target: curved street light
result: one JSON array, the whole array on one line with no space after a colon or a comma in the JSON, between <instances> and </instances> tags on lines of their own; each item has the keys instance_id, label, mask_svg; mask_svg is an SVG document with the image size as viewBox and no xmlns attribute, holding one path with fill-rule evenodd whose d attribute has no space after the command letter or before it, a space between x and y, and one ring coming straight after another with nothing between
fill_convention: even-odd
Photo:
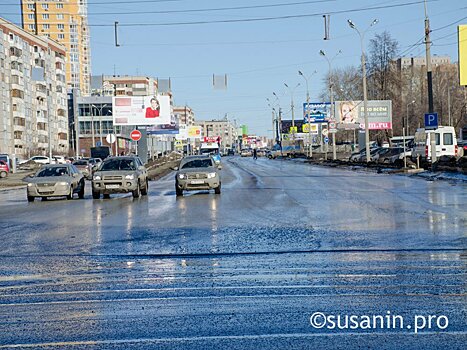
<instances>
[{"instance_id":1,"label":"curved street light","mask_svg":"<svg viewBox=\"0 0 467 350\"><path fill-rule=\"evenodd\" d=\"M360 32L354 23L350 19L346 22L348 22L349 26L357 32L360 38L361 44L361 61L363 76L363 84L364 106L365 133L366 155L366 161L370 163L370 151L369 130L369 125L367 107L367 84L365 55L364 42L364 36L370 28L378 23L378 19L374 19L368 28L364 31Z\"/></svg>"}]
</instances>

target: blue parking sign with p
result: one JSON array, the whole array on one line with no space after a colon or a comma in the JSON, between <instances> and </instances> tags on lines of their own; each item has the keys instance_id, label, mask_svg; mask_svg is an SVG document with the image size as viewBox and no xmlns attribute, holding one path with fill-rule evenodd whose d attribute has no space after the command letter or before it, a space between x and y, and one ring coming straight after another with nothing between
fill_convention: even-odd
<instances>
[{"instance_id":1,"label":"blue parking sign with p","mask_svg":"<svg viewBox=\"0 0 467 350\"><path fill-rule=\"evenodd\" d=\"M438 114L436 113L426 113L425 116L425 128L428 129L437 129L438 127Z\"/></svg>"}]
</instances>

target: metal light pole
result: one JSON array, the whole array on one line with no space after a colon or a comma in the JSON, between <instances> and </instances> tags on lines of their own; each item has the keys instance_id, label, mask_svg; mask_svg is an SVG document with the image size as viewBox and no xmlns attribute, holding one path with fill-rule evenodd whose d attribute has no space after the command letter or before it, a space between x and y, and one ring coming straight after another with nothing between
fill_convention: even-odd
<instances>
[{"instance_id":1,"label":"metal light pole","mask_svg":"<svg viewBox=\"0 0 467 350\"><path fill-rule=\"evenodd\" d=\"M413 100L411 102L407 104L406 118L405 127L407 132L406 134L408 137L409 133L409 107L410 105L415 103L417 101ZM403 131L404 129L404 124L403 126Z\"/></svg>"},{"instance_id":2,"label":"metal light pole","mask_svg":"<svg viewBox=\"0 0 467 350\"><path fill-rule=\"evenodd\" d=\"M284 85L287 89L288 89L291 96L291 107L292 125L292 143L294 147L294 154L295 152L295 127L294 108L294 100L293 95L296 89L296 88L300 86L300 83L297 84L293 89L289 87L285 82Z\"/></svg>"},{"instance_id":3,"label":"metal light pole","mask_svg":"<svg viewBox=\"0 0 467 350\"><path fill-rule=\"evenodd\" d=\"M107 104L102 105L100 108L99 108L93 104L92 103L92 107L93 107L99 111L99 126L100 142L102 147L103 142L102 133L102 112L103 108L107 107ZM93 136L93 140L94 142L94 138Z\"/></svg>"},{"instance_id":4,"label":"metal light pole","mask_svg":"<svg viewBox=\"0 0 467 350\"><path fill-rule=\"evenodd\" d=\"M306 93L307 113L308 118L309 146L309 157L311 160L312 156L312 139L311 124L311 120L309 104L310 103L309 88L308 81L313 75L317 73L316 69L309 77L305 76L302 71L298 70L298 74L304 78L306 82Z\"/></svg>"},{"instance_id":5,"label":"metal light pole","mask_svg":"<svg viewBox=\"0 0 467 350\"><path fill-rule=\"evenodd\" d=\"M334 117L334 108L333 93L332 72L332 61L342 52L340 49L332 59L328 58L323 50L320 50L320 55L324 57L328 63L329 69L329 82L330 104L331 108L330 115L330 120L334 122L335 122ZM333 132L332 135L333 158L333 161L337 159L336 151L335 132Z\"/></svg>"},{"instance_id":6,"label":"metal light pole","mask_svg":"<svg viewBox=\"0 0 467 350\"><path fill-rule=\"evenodd\" d=\"M407 166L407 159L405 154L406 150L406 128L409 128L408 127L408 116L409 106L414 103L415 103L415 100L414 100L407 104L407 110L406 121L407 122L403 123L403 142L404 166L404 170ZM409 134L407 129L407 135Z\"/></svg>"},{"instance_id":7,"label":"metal light pole","mask_svg":"<svg viewBox=\"0 0 467 350\"><path fill-rule=\"evenodd\" d=\"M360 32L353 22L349 18L348 23L351 28L356 30L360 37L361 43L361 61L363 76L363 83L364 105L364 109L365 131L366 157L366 161L370 163L370 152L369 129L369 125L367 107L367 88L366 65L365 59L364 40L364 36L368 29L379 22L376 18L370 25L364 32Z\"/></svg>"},{"instance_id":8,"label":"metal light pole","mask_svg":"<svg viewBox=\"0 0 467 350\"><path fill-rule=\"evenodd\" d=\"M280 100L278 96L274 91L273 94L276 98L276 99L278 106L278 113L277 124L277 128L279 139L279 141L278 142L282 150L282 122L281 115L282 111L280 105Z\"/></svg>"},{"instance_id":9,"label":"metal light pole","mask_svg":"<svg viewBox=\"0 0 467 350\"><path fill-rule=\"evenodd\" d=\"M271 103L272 103L269 98L266 98L267 102L268 100L268 105L272 110L272 139L274 142L275 134L275 108L273 107Z\"/></svg>"}]
</instances>

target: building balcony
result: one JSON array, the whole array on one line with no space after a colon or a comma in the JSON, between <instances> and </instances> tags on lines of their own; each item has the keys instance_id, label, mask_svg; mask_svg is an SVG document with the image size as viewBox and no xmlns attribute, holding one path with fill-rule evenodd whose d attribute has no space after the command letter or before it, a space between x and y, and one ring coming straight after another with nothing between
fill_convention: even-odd
<instances>
[{"instance_id":1,"label":"building balcony","mask_svg":"<svg viewBox=\"0 0 467 350\"><path fill-rule=\"evenodd\" d=\"M15 68L11 68L10 73L11 71L11 75L16 75L20 77L24 77L23 71L21 71Z\"/></svg>"},{"instance_id":2,"label":"building balcony","mask_svg":"<svg viewBox=\"0 0 467 350\"><path fill-rule=\"evenodd\" d=\"M36 91L36 97L43 98L43 99L47 99L47 93L45 91L37 90Z\"/></svg>"}]
</instances>

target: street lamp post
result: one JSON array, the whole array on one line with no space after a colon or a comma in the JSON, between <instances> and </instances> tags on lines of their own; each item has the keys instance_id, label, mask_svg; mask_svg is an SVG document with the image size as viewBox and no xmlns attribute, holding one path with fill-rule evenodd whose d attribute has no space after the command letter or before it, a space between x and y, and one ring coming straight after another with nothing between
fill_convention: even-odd
<instances>
[{"instance_id":1,"label":"street lamp post","mask_svg":"<svg viewBox=\"0 0 467 350\"><path fill-rule=\"evenodd\" d=\"M405 151L406 153L406 128L407 130L407 135L409 134L408 129L408 124L409 110L409 106L414 103L415 103L415 100L412 100L411 102L407 104L407 108L406 121L407 122L403 123L403 142L404 166L404 170L407 166L407 161Z\"/></svg>"},{"instance_id":2,"label":"street lamp post","mask_svg":"<svg viewBox=\"0 0 467 350\"><path fill-rule=\"evenodd\" d=\"M276 98L276 99L278 106L278 110L277 127L277 131L279 139L278 141L279 145L281 148L282 150L282 124L281 113L282 111L280 105L280 100L278 96L274 91L273 94Z\"/></svg>"},{"instance_id":3,"label":"street lamp post","mask_svg":"<svg viewBox=\"0 0 467 350\"><path fill-rule=\"evenodd\" d=\"M315 70L308 78L304 75L302 71L298 70L298 74L304 78L306 82L306 95L307 113L306 113L308 117L309 147L309 157L311 160L312 156L312 139L311 124L311 120L309 104L310 103L309 88L308 81L317 71Z\"/></svg>"},{"instance_id":4,"label":"street lamp post","mask_svg":"<svg viewBox=\"0 0 467 350\"><path fill-rule=\"evenodd\" d=\"M100 142L102 147L103 142L102 131L102 111L106 106L107 108L107 104L102 105L100 108L93 104L92 107L93 107L99 111L99 128ZM93 136L93 144L94 142L94 134Z\"/></svg>"},{"instance_id":5,"label":"street lamp post","mask_svg":"<svg viewBox=\"0 0 467 350\"><path fill-rule=\"evenodd\" d=\"M377 19L373 20L373 21L370 25L364 32L360 32L353 22L349 18L348 23L351 28L356 30L360 37L361 43L361 61L363 77L363 84L364 106L365 133L366 155L366 161L370 163L370 151L369 130L369 126L367 106L367 88L366 65L365 59L364 40L364 36L368 30L370 28L374 25L378 23Z\"/></svg>"},{"instance_id":6,"label":"street lamp post","mask_svg":"<svg viewBox=\"0 0 467 350\"><path fill-rule=\"evenodd\" d=\"M326 54L323 50L320 50L320 55L324 57L328 63L329 69L329 84L330 104L331 108L330 115L330 120L334 122L335 122L334 117L334 108L333 93L332 72L332 61L342 52L340 49L332 59L328 58ZM336 151L336 147L335 132L332 132L332 138L333 156L333 160L337 159Z\"/></svg>"},{"instance_id":7,"label":"street lamp post","mask_svg":"<svg viewBox=\"0 0 467 350\"><path fill-rule=\"evenodd\" d=\"M299 82L293 89L289 87L285 82L284 85L289 91L291 98L291 107L292 125L292 143L294 147L294 154L295 152L295 127L294 108L294 100L293 95L296 89L297 88L301 85L300 84Z\"/></svg>"}]
</instances>

